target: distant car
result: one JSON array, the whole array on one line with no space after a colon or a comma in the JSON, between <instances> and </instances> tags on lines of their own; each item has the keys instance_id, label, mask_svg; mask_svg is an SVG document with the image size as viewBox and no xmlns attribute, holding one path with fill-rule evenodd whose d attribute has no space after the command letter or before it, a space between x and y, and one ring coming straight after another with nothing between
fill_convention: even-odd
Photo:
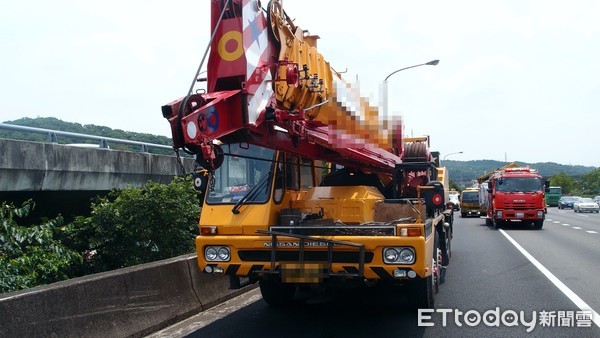
<instances>
[{"instance_id":1,"label":"distant car","mask_svg":"<svg viewBox=\"0 0 600 338\"><path fill-rule=\"evenodd\" d=\"M598 213L600 212L600 208L599 204L595 202L592 198L579 198L574 204L573 208L574 212L593 212Z\"/></svg>"},{"instance_id":2,"label":"distant car","mask_svg":"<svg viewBox=\"0 0 600 338\"><path fill-rule=\"evenodd\" d=\"M453 210L458 210L460 209L460 205L459 196L460 195L453 194L449 195L449 202L453 204Z\"/></svg>"},{"instance_id":3,"label":"distant car","mask_svg":"<svg viewBox=\"0 0 600 338\"><path fill-rule=\"evenodd\" d=\"M578 196L562 196L559 200L558 204L558 208L561 209L567 209L565 208L573 209L575 201L581 197Z\"/></svg>"},{"instance_id":4,"label":"distant car","mask_svg":"<svg viewBox=\"0 0 600 338\"><path fill-rule=\"evenodd\" d=\"M600 196L595 196L594 199L594 201L600 205Z\"/></svg>"}]
</instances>

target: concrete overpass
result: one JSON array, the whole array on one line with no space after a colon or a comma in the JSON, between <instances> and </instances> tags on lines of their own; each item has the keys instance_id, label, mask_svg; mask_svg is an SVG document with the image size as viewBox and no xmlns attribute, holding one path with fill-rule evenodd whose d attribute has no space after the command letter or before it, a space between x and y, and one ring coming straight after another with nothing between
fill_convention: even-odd
<instances>
[{"instance_id":1,"label":"concrete overpass","mask_svg":"<svg viewBox=\"0 0 600 338\"><path fill-rule=\"evenodd\" d=\"M57 131L16 125L0 124L0 129L30 133L48 134L48 143L24 141L20 140L0 139L0 191L103 191L130 186L140 186L149 181L169 183L175 175L181 174L180 166L173 156L150 154L148 148L172 149L169 146L89 135ZM84 148L70 145L62 145L57 143L58 136L100 141L98 147ZM141 152L120 151L109 149L109 143L119 143L140 146ZM184 167L191 171L193 159L184 157Z\"/></svg>"},{"instance_id":2,"label":"concrete overpass","mask_svg":"<svg viewBox=\"0 0 600 338\"><path fill-rule=\"evenodd\" d=\"M4 124L0 124L0 129L32 133L48 134L48 142L35 142L0 138L0 200L18 205L31 198L36 203L36 207L30 217L31 223L42 217L54 217L60 213L66 217L84 215L89 212L90 200L95 196L102 195L115 188L119 189L129 186L140 186L150 181L161 183L169 183L174 177L182 173L179 164L174 156L154 154L148 152L149 148L172 149L168 146L96 136L56 131L44 129ZM99 146L88 148L55 143L60 135L78 138L99 141ZM140 152L125 151L109 149L108 145L119 143L139 146ZM185 170L189 172L193 167L194 159L182 157Z\"/></svg>"},{"instance_id":3,"label":"concrete overpass","mask_svg":"<svg viewBox=\"0 0 600 338\"><path fill-rule=\"evenodd\" d=\"M96 148L86 148L50 143L33 142L17 140L0 139L0 191L104 191L116 188L124 188L129 185L140 186L149 181L161 183L168 183L177 175L182 174L175 156L171 156ZM188 171L192 169L194 159L184 158L184 164Z\"/></svg>"}]
</instances>

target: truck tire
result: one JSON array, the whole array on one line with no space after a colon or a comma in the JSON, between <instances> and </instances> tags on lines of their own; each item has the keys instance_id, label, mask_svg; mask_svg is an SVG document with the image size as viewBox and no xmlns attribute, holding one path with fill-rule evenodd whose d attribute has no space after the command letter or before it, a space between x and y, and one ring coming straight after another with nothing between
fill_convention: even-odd
<instances>
[{"instance_id":1,"label":"truck tire","mask_svg":"<svg viewBox=\"0 0 600 338\"><path fill-rule=\"evenodd\" d=\"M412 308L419 309L433 309L435 301L434 283L434 279L433 274L425 278L415 281L411 286L410 290L407 290L407 297L410 304Z\"/></svg>"},{"instance_id":2,"label":"truck tire","mask_svg":"<svg viewBox=\"0 0 600 338\"><path fill-rule=\"evenodd\" d=\"M438 231L436 230L434 234L434 240L433 257L432 264L435 270L436 268L437 270L437 276L434 276L434 294L437 294L439 291L440 279L442 262L440 261L441 251L439 251L440 245L440 237Z\"/></svg>"},{"instance_id":3,"label":"truck tire","mask_svg":"<svg viewBox=\"0 0 600 338\"><path fill-rule=\"evenodd\" d=\"M449 264L452 253L451 250L451 240L452 236L451 232L451 228L447 228L442 234L443 237L441 241L440 245L442 252L442 261L440 265L439 280L439 284L443 284L445 282L446 268Z\"/></svg>"},{"instance_id":4,"label":"truck tire","mask_svg":"<svg viewBox=\"0 0 600 338\"><path fill-rule=\"evenodd\" d=\"M533 223L534 229L538 230L542 229L544 220L540 220L542 221L534 221Z\"/></svg>"},{"instance_id":5,"label":"truck tire","mask_svg":"<svg viewBox=\"0 0 600 338\"><path fill-rule=\"evenodd\" d=\"M495 219L495 217L492 222L493 222L493 225L495 229L501 229L503 224L502 223L504 222Z\"/></svg>"},{"instance_id":6,"label":"truck tire","mask_svg":"<svg viewBox=\"0 0 600 338\"><path fill-rule=\"evenodd\" d=\"M276 307L282 307L288 305L292 302L296 289L296 287L292 285L282 283L281 281L273 279L269 280L261 279L259 282L260 289L263 299L268 305Z\"/></svg>"}]
</instances>

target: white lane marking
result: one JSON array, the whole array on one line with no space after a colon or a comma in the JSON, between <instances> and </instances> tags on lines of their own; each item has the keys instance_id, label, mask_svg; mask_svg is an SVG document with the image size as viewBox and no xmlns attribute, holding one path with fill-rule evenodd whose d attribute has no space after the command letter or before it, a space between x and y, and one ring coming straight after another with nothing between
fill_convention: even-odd
<instances>
[{"instance_id":1,"label":"white lane marking","mask_svg":"<svg viewBox=\"0 0 600 338\"><path fill-rule=\"evenodd\" d=\"M600 328L600 315L586 303L576 294L563 283L544 266L538 261L530 254L519 244L503 230L499 229L500 232L541 272L582 311L591 311L594 323Z\"/></svg>"},{"instance_id":2,"label":"white lane marking","mask_svg":"<svg viewBox=\"0 0 600 338\"><path fill-rule=\"evenodd\" d=\"M596 234L599 232L588 230L590 231L586 231L587 233Z\"/></svg>"},{"instance_id":3,"label":"white lane marking","mask_svg":"<svg viewBox=\"0 0 600 338\"><path fill-rule=\"evenodd\" d=\"M554 223L558 224L561 222L557 221L551 221Z\"/></svg>"},{"instance_id":4,"label":"white lane marking","mask_svg":"<svg viewBox=\"0 0 600 338\"><path fill-rule=\"evenodd\" d=\"M561 225L566 226L570 226L570 224L564 223Z\"/></svg>"},{"instance_id":5,"label":"white lane marking","mask_svg":"<svg viewBox=\"0 0 600 338\"><path fill-rule=\"evenodd\" d=\"M579 227L572 227L572 229L580 230L583 228Z\"/></svg>"}]
</instances>

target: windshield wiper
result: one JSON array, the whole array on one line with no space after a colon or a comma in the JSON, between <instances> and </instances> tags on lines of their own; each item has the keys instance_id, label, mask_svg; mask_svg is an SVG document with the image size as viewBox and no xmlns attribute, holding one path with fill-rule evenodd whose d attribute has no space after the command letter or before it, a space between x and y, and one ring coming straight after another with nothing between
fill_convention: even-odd
<instances>
[{"instance_id":1,"label":"windshield wiper","mask_svg":"<svg viewBox=\"0 0 600 338\"><path fill-rule=\"evenodd\" d=\"M266 183L269 182L273 174L273 173L272 169L268 174L261 178L258 183L245 194L234 206L231 210L233 214L240 214L239 209L246 201L252 197L253 199L257 193L262 189L263 189Z\"/></svg>"}]
</instances>

